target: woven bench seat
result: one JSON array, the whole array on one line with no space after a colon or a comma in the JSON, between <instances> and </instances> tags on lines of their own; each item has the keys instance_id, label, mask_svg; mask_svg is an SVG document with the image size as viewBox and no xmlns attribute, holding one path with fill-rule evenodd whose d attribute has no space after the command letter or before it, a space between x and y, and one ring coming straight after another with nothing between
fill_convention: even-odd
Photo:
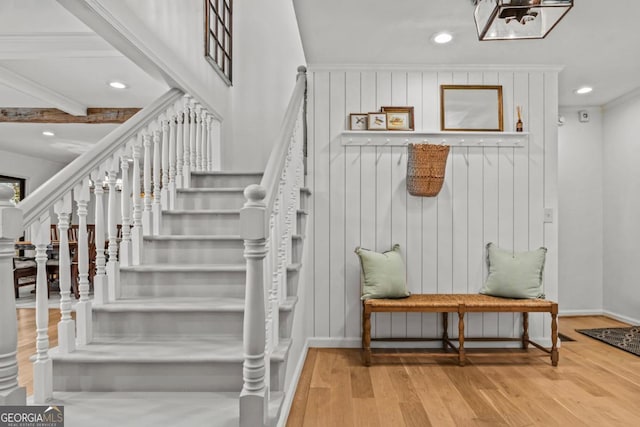
<instances>
[{"instance_id":1,"label":"woven bench seat","mask_svg":"<svg viewBox=\"0 0 640 427\"><path fill-rule=\"evenodd\" d=\"M530 344L550 354L552 366L557 366L559 357L557 347L557 322L558 304L552 301L543 299L517 299L501 298L478 294L415 294L406 298L396 299L370 299L363 301L362 338L363 362L368 366L372 362L371 341L399 341L405 339L391 338L371 338L370 327L371 312L429 312L442 313L443 327L442 337L436 338L407 338L406 341L427 340L437 339L442 341L443 349L452 348L458 355L459 366L464 366L465 362L464 335L464 314L470 312L514 312L522 313L523 323L522 334L520 338L491 337L473 338L466 338L467 341L521 341L522 349L527 349ZM530 340L528 334L528 316L529 312L547 312L551 314L551 333L552 347L548 349ZM458 327L458 346L454 345L448 335L448 313L457 313L459 318Z\"/></svg>"}]
</instances>

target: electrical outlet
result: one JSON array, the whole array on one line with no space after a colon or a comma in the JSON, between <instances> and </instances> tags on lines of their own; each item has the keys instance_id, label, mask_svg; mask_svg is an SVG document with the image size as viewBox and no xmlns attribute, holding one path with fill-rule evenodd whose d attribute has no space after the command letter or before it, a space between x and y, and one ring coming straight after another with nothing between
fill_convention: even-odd
<instances>
[{"instance_id":1,"label":"electrical outlet","mask_svg":"<svg viewBox=\"0 0 640 427\"><path fill-rule=\"evenodd\" d=\"M544 211L544 222L547 223L553 223L553 209L551 208L545 208Z\"/></svg>"}]
</instances>

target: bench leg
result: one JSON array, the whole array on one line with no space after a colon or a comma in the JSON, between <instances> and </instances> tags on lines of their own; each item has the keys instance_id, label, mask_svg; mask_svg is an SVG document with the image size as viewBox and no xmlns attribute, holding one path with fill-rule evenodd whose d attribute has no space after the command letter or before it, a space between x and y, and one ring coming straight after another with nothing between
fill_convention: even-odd
<instances>
[{"instance_id":1,"label":"bench leg","mask_svg":"<svg viewBox=\"0 0 640 427\"><path fill-rule=\"evenodd\" d=\"M552 343L551 354L551 358L552 366L558 366L559 356L557 346L558 333L557 330L557 304L553 310L551 314L551 337Z\"/></svg>"},{"instance_id":2,"label":"bench leg","mask_svg":"<svg viewBox=\"0 0 640 427\"><path fill-rule=\"evenodd\" d=\"M465 363L465 359L464 338L464 311L458 311L459 319L459 325L458 323L459 335L459 365L464 367Z\"/></svg>"},{"instance_id":3,"label":"bench leg","mask_svg":"<svg viewBox=\"0 0 640 427\"><path fill-rule=\"evenodd\" d=\"M362 342L363 358L363 362L365 366L370 366L371 362L371 350L370 345L371 339L370 330L371 320L370 322L371 314L363 306L363 319Z\"/></svg>"},{"instance_id":4,"label":"bench leg","mask_svg":"<svg viewBox=\"0 0 640 427\"><path fill-rule=\"evenodd\" d=\"M443 328L442 341L443 350L447 351L448 347L447 343L448 339L448 312L443 312L442 315Z\"/></svg>"},{"instance_id":5,"label":"bench leg","mask_svg":"<svg viewBox=\"0 0 640 427\"><path fill-rule=\"evenodd\" d=\"M522 313L523 328L522 341L522 349L527 350L528 348L528 343L529 339L528 330L529 325L528 312L523 312L525 313Z\"/></svg>"}]
</instances>

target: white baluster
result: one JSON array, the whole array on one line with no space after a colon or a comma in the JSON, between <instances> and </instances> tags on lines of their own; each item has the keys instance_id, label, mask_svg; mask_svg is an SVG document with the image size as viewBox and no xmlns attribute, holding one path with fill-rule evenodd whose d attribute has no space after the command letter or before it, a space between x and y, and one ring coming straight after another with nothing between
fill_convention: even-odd
<instances>
[{"instance_id":1,"label":"white baluster","mask_svg":"<svg viewBox=\"0 0 640 427\"><path fill-rule=\"evenodd\" d=\"M176 135L176 117L172 116L169 122L169 172L168 191L169 209L175 209L176 185L176 152L177 148Z\"/></svg>"},{"instance_id":2,"label":"white baluster","mask_svg":"<svg viewBox=\"0 0 640 427\"><path fill-rule=\"evenodd\" d=\"M159 235L160 233L162 208L161 183L161 131L155 130L153 136L153 158L154 162L153 167L153 196L152 215L153 213L152 225L153 235Z\"/></svg>"},{"instance_id":3,"label":"white baluster","mask_svg":"<svg viewBox=\"0 0 640 427\"><path fill-rule=\"evenodd\" d=\"M169 135L169 120L162 120L162 161L161 159L162 166L161 173L162 177L161 198L161 208L166 211L169 207Z\"/></svg>"},{"instance_id":4,"label":"white baluster","mask_svg":"<svg viewBox=\"0 0 640 427\"><path fill-rule=\"evenodd\" d=\"M191 170L190 155L191 157L190 138L190 129L191 127L190 122L191 118L190 113L189 98L185 98L185 102L183 114L184 115L183 138L183 188L190 188Z\"/></svg>"},{"instance_id":5,"label":"white baluster","mask_svg":"<svg viewBox=\"0 0 640 427\"><path fill-rule=\"evenodd\" d=\"M211 124L210 145L210 157L209 159L210 163L209 170L220 170L221 168L220 160L221 146L221 123L217 120L212 120Z\"/></svg>"},{"instance_id":6,"label":"white baluster","mask_svg":"<svg viewBox=\"0 0 640 427\"><path fill-rule=\"evenodd\" d=\"M92 341L92 322L91 301L89 297L88 262L87 208L90 197L88 178L84 180L74 188L74 197L77 205L78 223L78 242L77 246L78 256L78 270L80 299L76 307L77 339L76 345L85 345ZM96 186L102 185L102 181L94 183Z\"/></svg>"},{"instance_id":7,"label":"white baluster","mask_svg":"<svg viewBox=\"0 0 640 427\"><path fill-rule=\"evenodd\" d=\"M94 193L95 203L94 222L96 261L96 273L94 277L94 304L104 304L108 302L108 279L106 273L105 240L105 213L103 197L104 191L103 187L104 173L102 170L97 170L92 175L92 179L94 183Z\"/></svg>"},{"instance_id":8,"label":"white baluster","mask_svg":"<svg viewBox=\"0 0 640 427\"><path fill-rule=\"evenodd\" d=\"M129 158L122 156L121 161L122 186L121 195L121 213L122 221L121 225L122 237L119 248L119 260L121 266L130 266L132 262L131 249L131 210L130 206L131 196L131 190L129 182Z\"/></svg>"},{"instance_id":9,"label":"white baluster","mask_svg":"<svg viewBox=\"0 0 640 427\"><path fill-rule=\"evenodd\" d=\"M198 127L196 123L196 111L195 105L192 105L190 109L189 118L190 118L189 127L189 147L190 153L190 171L197 171L196 160L196 145L197 129Z\"/></svg>"},{"instance_id":10,"label":"white baluster","mask_svg":"<svg viewBox=\"0 0 640 427\"><path fill-rule=\"evenodd\" d=\"M203 134L202 131L202 108L198 105L196 112L196 129L195 148L196 152L195 165L195 171L202 171L202 147L201 143Z\"/></svg>"},{"instance_id":11,"label":"white baluster","mask_svg":"<svg viewBox=\"0 0 640 427\"><path fill-rule=\"evenodd\" d=\"M132 265L140 265L143 242L142 203L142 199L140 196L141 185L140 174L140 166L141 148L143 148L136 144L132 147L133 167L132 189L133 207L133 217L132 240Z\"/></svg>"},{"instance_id":12,"label":"white baluster","mask_svg":"<svg viewBox=\"0 0 640 427\"><path fill-rule=\"evenodd\" d=\"M58 340L59 352L64 353L74 352L75 347L75 323L71 316L71 300L70 296L71 286L71 265L68 235L70 216L72 209L72 203L71 192L63 197L63 199L54 204L54 210L58 218L59 252L58 268L59 272L60 304L61 319L58 324Z\"/></svg>"},{"instance_id":13,"label":"white baluster","mask_svg":"<svg viewBox=\"0 0 640 427\"><path fill-rule=\"evenodd\" d=\"M143 184L144 188L144 208L142 217L143 235L151 235L153 230L152 227L152 198L151 175L151 134L143 134L144 156Z\"/></svg>"},{"instance_id":14,"label":"white baluster","mask_svg":"<svg viewBox=\"0 0 640 427\"><path fill-rule=\"evenodd\" d=\"M184 188L184 179L183 175L184 159L183 152L184 154L184 143L183 145L184 130L183 128L184 116L183 112L178 112L176 116L177 123L176 126L176 188Z\"/></svg>"},{"instance_id":15,"label":"white baluster","mask_svg":"<svg viewBox=\"0 0 640 427\"><path fill-rule=\"evenodd\" d=\"M47 254L47 247L50 241L50 217L44 216L31 225L31 240L35 244L37 268L36 293L36 357L33 366L34 370L33 375L33 384L34 390L33 399L35 404L42 404L52 398L52 362L48 354L49 347L48 328L48 286L46 270Z\"/></svg>"},{"instance_id":16,"label":"white baluster","mask_svg":"<svg viewBox=\"0 0 640 427\"><path fill-rule=\"evenodd\" d=\"M206 116L206 135L204 143L205 150L205 154L203 162L203 168L207 171L211 171L211 123L212 117L208 113Z\"/></svg>"},{"instance_id":17,"label":"white baluster","mask_svg":"<svg viewBox=\"0 0 640 427\"><path fill-rule=\"evenodd\" d=\"M201 122L200 124L201 128L201 132L200 145L201 157L199 165L201 171L207 170L207 151L206 146L207 146L206 142L208 137L207 134L207 114L204 108L201 112Z\"/></svg>"},{"instance_id":18,"label":"white baluster","mask_svg":"<svg viewBox=\"0 0 640 427\"><path fill-rule=\"evenodd\" d=\"M23 226L23 215L20 209L15 208L10 201L14 195L13 189L6 185L0 185L0 368L0 405L26 405L26 389L18 386L17 339L17 326L15 300L13 284L13 271L12 259L15 255L14 242L22 234Z\"/></svg>"},{"instance_id":19,"label":"white baluster","mask_svg":"<svg viewBox=\"0 0 640 427\"><path fill-rule=\"evenodd\" d=\"M109 301L113 301L119 297L120 271L118 259L117 224L117 219L116 184L117 174L115 164L107 173L107 180L109 192L108 203L108 236L109 240L108 249L108 254L107 271L109 290Z\"/></svg>"},{"instance_id":20,"label":"white baluster","mask_svg":"<svg viewBox=\"0 0 640 427\"><path fill-rule=\"evenodd\" d=\"M265 189L257 185L250 185L245 191L246 202L240 214L241 233L245 247L244 255L247 263L244 319L243 345L245 358L243 366L243 385L240 397L240 427L252 427L265 425L267 420L268 386L265 380L265 288L263 264L266 252L265 248L267 235L266 209L264 198L266 194Z\"/></svg>"}]
</instances>

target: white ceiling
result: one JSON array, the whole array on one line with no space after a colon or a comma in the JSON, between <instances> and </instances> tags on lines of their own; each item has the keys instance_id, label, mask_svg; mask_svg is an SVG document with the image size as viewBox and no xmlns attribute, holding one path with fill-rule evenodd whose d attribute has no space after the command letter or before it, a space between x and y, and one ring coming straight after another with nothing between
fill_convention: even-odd
<instances>
[{"instance_id":1,"label":"white ceiling","mask_svg":"<svg viewBox=\"0 0 640 427\"><path fill-rule=\"evenodd\" d=\"M143 107L157 98L168 89L166 85L151 78L132 62L98 36L54 0L1 0L0 5L0 107L49 108L65 109L61 105L76 105L83 108L92 107ZM71 124L42 124L0 123L0 149L30 156L66 163L72 160L119 125ZM119 91L109 87L108 82L113 80L125 82L130 88ZM46 137L41 134L44 129L55 132L55 137ZM43 87L53 91L53 95L37 90ZM68 103L58 104L56 100L67 100ZM16 78L22 82L15 83Z\"/></svg>"},{"instance_id":2,"label":"white ceiling","mask_svg":"<svg viewBox=\"0 0 640 427\"><path fill-rule=\"evenodd\" d=\"M470 0L325 0L321 1L293 0L307 60L310 64L425 65L469 64L488 65L555 65L564 67L559 76L559 97L561 105L602 105L640 86L640 34L637 19L640 14L640 2L635 0L602 1L590 0L575 0L575 5L558 25L545 39L478 42L474 24L473 7ZM431 40L432 34L445 30L454 34L454 41L446 45L435 45ZM584 96L575 95L574 90L583 85L594 86L594 92Z\"/></svg>"}]
</instances>

